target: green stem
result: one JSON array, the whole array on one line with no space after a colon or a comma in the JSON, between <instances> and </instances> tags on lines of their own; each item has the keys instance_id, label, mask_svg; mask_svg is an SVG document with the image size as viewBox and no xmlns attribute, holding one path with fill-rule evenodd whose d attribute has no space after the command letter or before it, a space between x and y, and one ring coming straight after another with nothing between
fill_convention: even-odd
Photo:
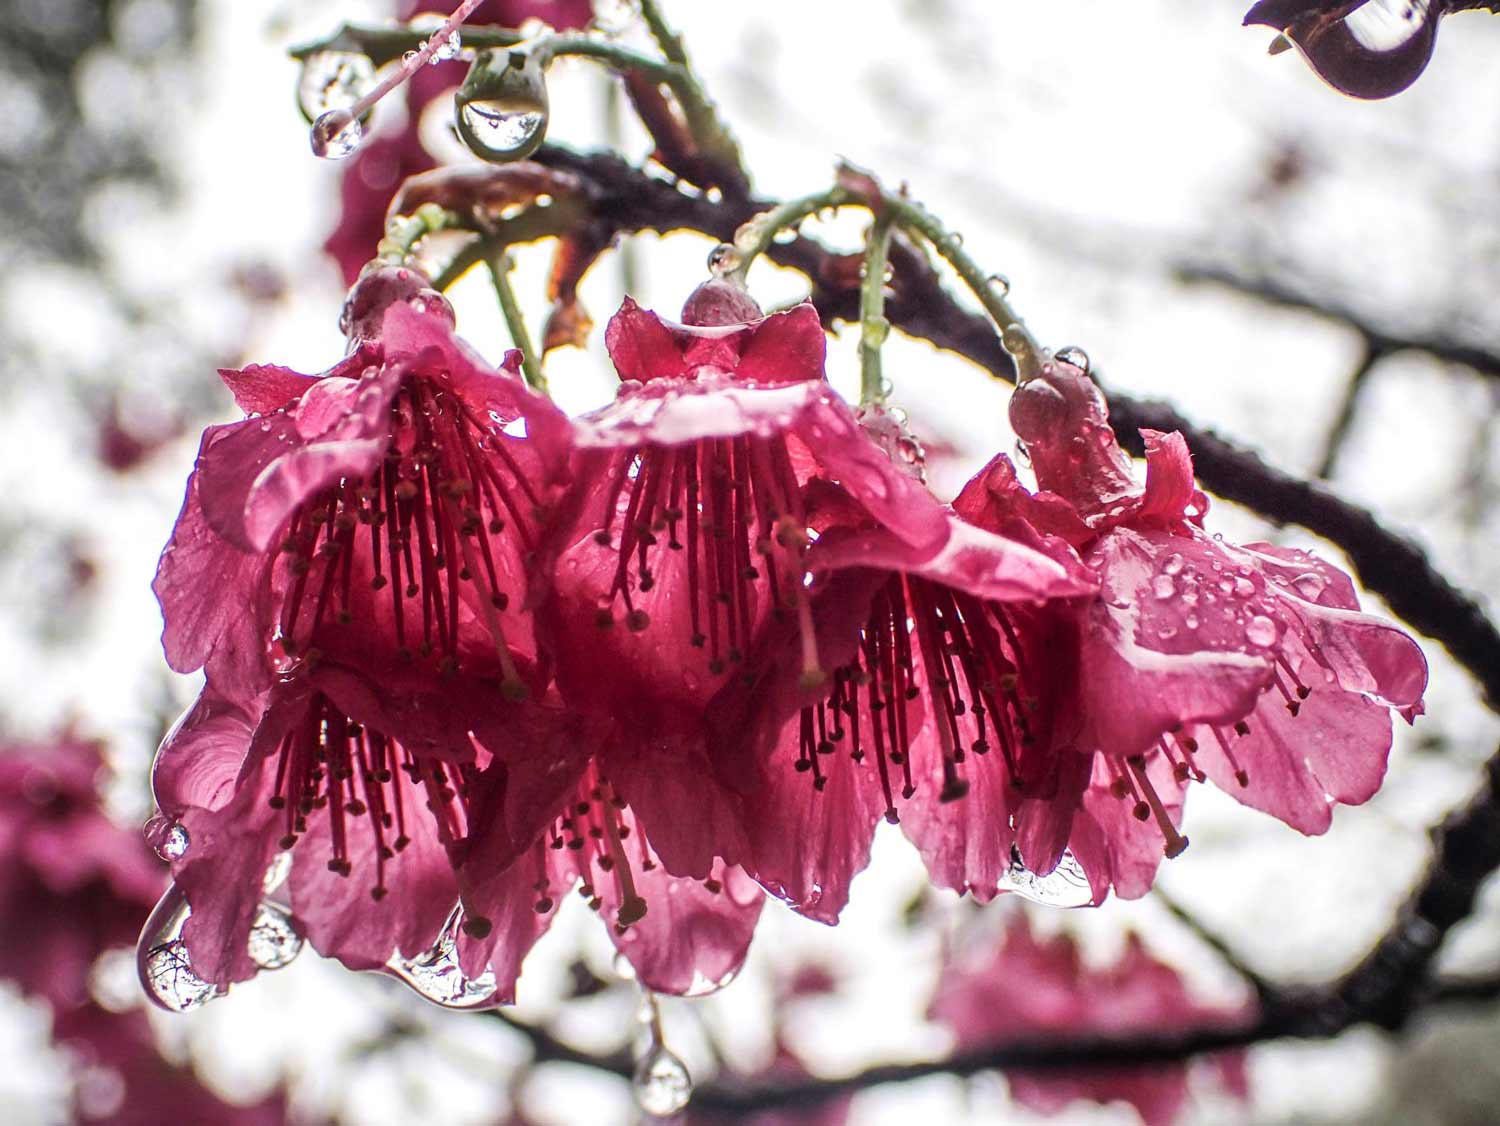
<instances>
[{"instance_id":1,"label":"green stem","mask_svg":"<svg viewBox=\"0 0 1500 1126\"><path fill-rule=\"evenodd\" d=\"M892 195L884 195L882 202L899 226L922 236L951 264L1001 330L1001 343L1016 363L1018 382L1024 382L1040 374L1042 348L1006 299L1007 286L984 272L962 248L960 236L946 229L939 220L918 203Z\"/></svg>"},{"instance_id":2,"label":"green stem","mask_svg":"<svg viewBox=\"0 0 1500 1126\"><path fill-rule=\"evenodd\" d=\"M609 41L585 33L561 33L539 39L530 52L545 68L554 58L568 56L590 58L604 63L617 72L633 71L643 74L654 82L666 85L682 99L683 91L693 87L693 79L685 67L674 62L664 62Z\"/></svg>"},{"instance_id":3,"label":"green stem","mask_svg":"<svg viewBox=\"0 0 1500 1126\"><path fill-rule=\"evenodd\" d=\"M488 259L487 263L497 297L514 344L521 352L523 373L526 383L535 391L543 395L549 395L548 386L509 277L513 265L508 252L500 251Z\"/></svg>"},{"instance_id":4,"label":"green stem","mask_svg":"<svg viewBox=\"0 0 1500 1126\"><path fill-rule=\"evenodd\" d=\"M793 227L807 218L823 210L839 208L864 202L844 187L835 186L823 191L787 201L753 217L737 229L732 245L739 258L726 275L743 283L754 260L767 250L780 232Z\"/></svg>"},{"instance_id":5,"label":"green stem","mask_svg":"<svg viewBox=\"0 0 1500 1126\"><path fill-rule=\"evenodd\" d=\"M681 69L685 76L683 84L671 86L682 108L689 131L701 151L737 174L747 187L749 178L737 143L719 116L716 107L706 95L688 59L682 38L668 24L655 0L638 0L643 20L668 61Z\"/></svg>"},{"instance_id":6,"label":"green stem","mask_svg":"<svg viewBox=\"0 0 1500 1126\"><path fill-rule=\"evenodd\" d=\"M377 245L376 258L396 265L404 265L414 252L416 245L431 233L464 226L463 221L457 213L446 210L433 202L421 204L412 214L397 216L388 222L385 235Z\"/></svg>"},{"instance_id":7,"label":"green stem","mask_svg":"<svg viewBox=\"0 0 1500 1126\"><path fill-rule=\"evenodd\" d=\"M859 344L861 371L861 406L872 406L884 403L885 395L881 356L881 349L889 333L890 325L884 314L884 294L891 229L891 215L884 211L876 215L869 234L864 260L860 296L861 334Z\"/></svg>"}]
</instances>

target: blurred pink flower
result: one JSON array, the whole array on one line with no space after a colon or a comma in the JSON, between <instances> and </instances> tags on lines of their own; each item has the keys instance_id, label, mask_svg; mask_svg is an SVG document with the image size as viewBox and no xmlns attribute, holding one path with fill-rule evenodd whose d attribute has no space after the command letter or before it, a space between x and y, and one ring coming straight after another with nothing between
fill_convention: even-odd
<instances>
[{"instance_id":1,"label":"blurred pink flower","mask_svg":"<svg viewBox=\"0 0 1500 1126\"><path fill-rule=\"evenodd\" d=\"M1178 972L1149 953L1135 933L1128 935L1124 954L1116 964L1099 970L1085 965L1073 940L1065 935L1041 940L1032 933L1026 914L1016 913L991 955L975 957L971 946L944 969L928 1016L952 1028L961 1051L1048 1038L1077 1039L1092 1036L1160 1035L1194 1029L1232 1027L1255 1016L1251 1003L1228 1007L1203 1004L1192 998ZM1037 1073L1012 1070L1005 1072L1012 1098L1035 1113L1057 1115L1075 1100L1130 1103L1147 1126L1171 1126L1188 1106L1188 1063ZM1226 1052L1201 1059L1194 1065L1212 1073L1226 1091L1243 1102L1250 1096L1243 1052Z\"/></svg>"},{"instance_id":2,"label":"blurred pink flower","mask_svg":"<svg viewBox=\"0 0 1500 1126\"><path fill-rule=\"evenodd\" d=\"M46 999L59 1012L88 999L88 977L98 955L113 947L130 946L165 883L163 868L137 833L117 826L103 810L100 783L106 771L100 744L66 734L52 742L0 744L0 851L7 859L0 871L0 976L15 981L24 992Z\"/></svg>"}]
</instances>

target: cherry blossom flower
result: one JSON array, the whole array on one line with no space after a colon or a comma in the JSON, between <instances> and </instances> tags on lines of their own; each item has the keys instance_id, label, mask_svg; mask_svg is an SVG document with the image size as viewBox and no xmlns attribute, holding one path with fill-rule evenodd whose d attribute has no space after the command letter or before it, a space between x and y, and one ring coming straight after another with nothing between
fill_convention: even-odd
<instances>
[{"instance_id":1,"label":"cherry blossom flower","mask_svg":"<svg viewBox=\"0 0 1500 1126\"><path fill-rule=\"evenodd\" d=\"M1194 486L1190 454L1181 435L1146 431L1147 471L1144 488L1133 484L1128 460L1115 441L1102 397L1084 371L1056 359L1014 393L1010 421L1026 446L1042 491L1033 497L1021 487L1007 458L997 457L958 496L954 508L974 525L1001 532L1022 525L1073 545L1098 579L1099 595L1086 603L1049 605L1052 628L1071 632L1072 672L1063 673L1050 755L1073 756L1088 787L1071 807L1059 801L1036 813L1052 848L1021 852L1027 867L1044 874L1058 862L1066 839L1099 896L1112 884L1121 896L1139 896L1149 887L1162 851L1173 857L1187 844L1176 829L1186 783L1211 779L1237 799L1309 834L1327 830L1335 804L1359 804L1375 794L1383 778L1392 736L1390 710L1411 721L1420 712L1427 665L1415 641L1391 624L1361 613L1349 576L1309 553L1258 543L1238 547L1202 530L1207 501Z\"/></svg>"},{"instance_id":2,"label":"cherry blossom flower","mask_svg":"<svg viewBox=\"0 0 1500 1126\"><path fill-rule=\"evenodd\" d=\"M657 733L700 726L703 705L731 674L766 619L807 613L800 558L808 539L800 485L815 470L854 488L901 541L915 550L932 549L947 537L947 519L935 503L869 439L823 378L825 336L811 304L766 317L742 289L717 279L697 289L684 308L682 325L668 322L628 300L607 327L606 342L622 382L615 403L575 420L573 483L549 542L542 595L559 686L569 705L616 718L628 731Z\"/></svg>"},{"instance_id":3,"label":"cherry blossom flower","mask_svg":"<svg viewBox=\"0 0 1500 1126\"><path fill-rule=\"evenodd\" d=\"M14 980L26 993L46 999L58 1013L87 1000L89 974L97 957L111 947L130 946L164 884L163 868L136 834L118 827L103 810L100 785L105 769L101 745L66 734L50 742L0 744L0 850L8 858L0 877L0 976Z\"/></svg>"},{"instance_id":4,"label":"cherry blossom flower","mask_svg":"<svg viewBox=\"0 0 1500 1126\"><path fill-rule=\"evenodd\" d=\"M945 967L929 1016L952 1029L963 1051L1035 1038L1037 1034L1076 1038L1089 1035L1163 1034L1179 1030L1228 1027L1253 1017L1253 1005L1215 1007L1192 998L1178 972L1152 955L1134 933L1127 936L1124 953L1115 964L1098 969L1085 964L1074 941L1064 934L1048 939L1034 935L1024 914L1017 913L1009 923L999 943L976 958L972 945ZM1188 1063L1049 1073L1005 1072L1011 1096L1023 1106L1041 1115L1059 1115L1075 1100L1130 1103L1146 1126L1171 1126L1189 1106ZM1244 1102L1249 1094L1243 1053L1225 1051L1192 1065L1212 1074L1225 1091Z\"/></svg>"},{"instance_id":5,"label":"cherry blossom flower","mask_svg":"<svg viewBox=\"0 0 1500 1126\"><path fill-rule=\"evenodd\" d=\"M497 373L453 334L451 307L413 270L382 268L366 275L351 293L343 318L352 351L318 378L268 365L220 373L250 418L206 429L180 516L154 581L166 622L163 639L168 661L179 672L205 667L210 682L231 698L250 699L268 684L273 635L284 658L335 658L374 669L409 660L449 676L461 668L496 678L506 693L522 693L534 651L528 623L520 614L525 568L566 454L566 418L516 378L516 355ZM506 432L508 423L526 427L525 437Z\"/></svg>"},{"instance_id":6,"label":"cherry blossom flower","mask_svg":"<svg viewBox=\"0 0 1500 1126\"><path fill-rule=\"evenodd\" d=\"M971 862L989 870L971 880L993 892L1010 863L1012 812L1020 800L1052 799L1060 782L1055 760L1035 754L1053 710L1040 706L1066 668L1064 655L1042 629L1046 601L1088 596L1095 582L1065 543L1047 541L1020 523L1003 536L976 528L936 502L913 475L912 448L891 415L876 408L860 420L867 439L911 488L898 508L871 506L867 490L836 486L820 475L805 490L816 539L802 562L813 581L809 614L766 633L743 680L727 687L713 704L721 768L745 794L755 877L803 913L831 924L847 901L850 879L866 865L876 822L901 823L940 879L964 887L954 871ZM918 544L904 538L904 528L932 523L939 533ZM972 826L973 848L957 826Z\"/></svg>"}]
</instances>

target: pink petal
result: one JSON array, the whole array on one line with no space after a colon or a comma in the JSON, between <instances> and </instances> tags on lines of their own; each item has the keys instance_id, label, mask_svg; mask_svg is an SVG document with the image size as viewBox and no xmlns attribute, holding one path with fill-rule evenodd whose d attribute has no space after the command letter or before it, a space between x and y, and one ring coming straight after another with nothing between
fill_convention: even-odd
<instances>
[{"instance_id":1,"label":"pink petal","mask_svg":"<svg viewBox=\"0 0 1500 1126\"><path fill-rule=\"evenodd\" d=\"M628 958L643 986L658 993L700 996L728 983L745 961L764 899L760 889L738 869L725 867L720 861L711 873L721 890L712 893L699 881L669 876L661 866L635 877L635 889L647 904L646 916L622 931L611 925L610 934L616 948ZM606 920L614 918L619 908L619 888L608 880L598 890L605 904L600 916Z\"/></svg>"},{"instance_id":2,"label":"pink petal","mask_svg":"<svg viewBox=\"0 0 1500 1126\"><path fill-rule=\"evenodd\" d=\"M1196 491L1191 456L1185 440L1179 432L1165 433L1149 429L1140 431L1145 441L1147 470L1144 490L1135 519L1154 519L1166 522L1180 520L1189 506L1193 504Z\"/></svg>"},{"instance_id":3,"label":"pink petal","mask_svg":"<svg viewBox=\"0 0 1500 1126\"><path fill-rule=\"evenodd\" d=\"M248 415L269 414L288 405L300 397L318 377L305 375L278 365L251 365L243 369L219 369L218 374L231 393L237 406Z\"/></svg>"},{"instance_id":4,"label":"pink petal","mask_svg":"<svg viewBox=\"0 0 1500 1126\"><path fill-rule=\"evenodd\" d=\"M826 336L816 311L810 303L803 303L783 312L770 315L753 327L742 348L735 375L742 380L765 383L797 380L822 381L826 355Z\"/></svg>"},{"instance_id":5,"label":"pink petal","mask_svg":"<svg viewBox=\"0 0 1500 1126\"><path fill-rule=\"evenodd\" d=\"M682 352L671 332L656 314L642 309L631 298L626 297L620 309L611 319L606 328L605 344L621 380L647 381L662 376L672 377L682 374Z\"/></svg>"}]
</instances>

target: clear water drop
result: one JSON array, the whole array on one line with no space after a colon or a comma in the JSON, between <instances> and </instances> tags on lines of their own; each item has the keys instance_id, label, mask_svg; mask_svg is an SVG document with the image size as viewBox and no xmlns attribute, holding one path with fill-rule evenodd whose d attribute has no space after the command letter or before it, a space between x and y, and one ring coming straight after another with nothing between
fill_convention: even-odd
<instances>
[{"instance_id":1,"label":"clear water drop","mask_svg":"<svg viewBox=\"0 0 1500 1126\"><path fill-rule=\"evenodd\" d=\"M276 903L262 902L259 907L248 938L248 953L257 966L265 970L281 969L292 962L301 951L304 941L288 912Z\"/></svg>"},{"instance_id":2,"label":"clear water drop","mask_svg":"<svg viewBox=\"0 0 1500 1126\"><path fill-rule=\"evenodd\" d=\"M173 884L160 900L145 924L136 951L138 977L149 999L167 1011L184 1012L201 1007L219 993L218 987L198 975L194 968L182 933L191 911L185 894Z\"/></svg>"},{"instance_id":3,"label":"clear water drop","mask_svg":"<svg viewBox=\"0 0 1500 1126\"><path fill-rule=\"evenodd\" d=\"M1179 574L1184 570L1185 561L1182 555L1178 553L1172 553L1164 559L1161 570L1164 575L1175 576Z\"/></svg>"},{"instance_id":4,"label":"clear water drop","mask_svg":"<svg viewBox=\"0 0 1500 1126\"><path fill-rule=\"evenodd\" d=\"M1055 355L1056 360L1072 365L1087 375L1090 373L1090 360L1086 352L1081 348L1074 346L1068 346L1058 351Z\"/></svg>"},{"instance_id":5,"label":"clear water drop","mask_svg":"<svg viewBox=\"0 0 1500 1126\"><path fill-rule=\"evenodd\" d=\"M999 274L994 274L989 276L988 283L993 291L1000 297L1007 297L1011 288L1011 283L1007 276Z\"/></svg>"},{"instance_id":6,"label":"clear water drop","mask_svg":"<svg viewBox=\"0 0 1500 1126\"><path fill-rule=\"evenodd\" d=\"M1242 576L1235 580L1233 587L1233 592L1236 597L1244 599L1252 596L1255 592L1255 587L1251 580Z\"/></svg>"},{"instance_id":7,"label":"clear water drop","mask_svg":"<svg viewBox=\"0 0 1500 1126\"><path fill-rule=\"evenodd\" d=\"M446 40L438 40L429 59L429 65L436 65L456 58L462 49L461 31L454 29Z\"/></svg>"},{"instance_id":8,"label":"clear water drop","mask_svg":"<svg viewBox=\"0 0 1500 1126\"><path fill-rule=\"evenodd\" d=\"M1253 645L1264 647L1273 646L1277 641L1278 633L1275 621L1263 615L1255 615L1250 618L1245 627L1246 638Z\"/></svg>"},{"instance_id":9,"label":"clear water drop","mask_svg":"<svg viewBox=\"0 0 1500 1126\"><path fill-rule=\"evenodd\" d=\"M178 860L185 856L190 846L191 840L189 832L185 826L158 813L150 818L143 827L143 834L147 843L151 846L160 858L169 862Z\"/></svg>"},{"instance_id":10,"label":"clear water drop","mask_svg":"<svg viewBox=\"0 0 1500 1126\"><path fill-rule=\"evenodd\" d=\"M1189 613L1184 620L1185 627L1189 630L1195 630L1199 628L1200 622L1198 618L1195 614Z\"/></svg>"},{"instance_id":11,"label":"clear water drop","mask_svg":"<svg viewBox=\"0 0 1500 1126\"><path fill-rule=\"evenodd\" d=\"M262 880L262 893L268 895L276 891L285 881L290 872L292 861L292 854L288 849L277 852L268 866Z\"/></svg>"},{"instance_id":12,"label":"clear water drop","mask_svg":"<svg viewBox=\"0 0 1500 1126\"><path fill-rule=\"evenodd\" d=\"M427 1000L446 1008L460 1010L490 1007L494 1004L498 987L493 969L488 967L478 976L471 978L464 974L460 962L458 948L464 913L460 905L450 915L433 946L426 952L412 959L404 959L395 954L387 964L387 970Z\"/></svg>"},{"instance_id":13,"label":"clear water drop","mask_svg":"<svg viewBox=\"0 0 1500 1126\"><path fill-rule=\"evenodd\" d=\"M298 100L300 109L308 121L315 121L330 110L347 109L360 100L373 86L375 69L372 60L363 54L341 51L323 51L309 56L304 62L298 84Z\"/></svg>"},{"instance_id":14,"label":"clear water drop","mask_svg":"<svg viewBox=\"0 0 1500 1126\"><path fill-rule=\"evenodd\" d=\"M1085 907L1093 903L1093 893L1088 877L1070 850L1065 850L1056 868L1046 876L1039 876L1026 867L1017 848L1012 846L1011 864L999 883L1000 890L1012 892L1024 898L1044 905L1067 908Z\"/></svg>"},{"instance_id":15,"label":"clear water drop","mask_svg":"<svg viewBox=\"0 0 1500 1126\"><path fill-rule=\"evenodd\" d=\"M707 261L708 270L716 277L724 277L738 270L743 262L742 256L735 246L729 243L720 243L710 251Z\"/></svg>"},{"instance_id":16,"label":"clear water drop","mask_svg":"<svg viewBox=\"0 0 1500 1126\"><path fill-rule=\"evenodd\" d=\"M1176 585L1172 577L1166 574L1160 574L1154 577L1152 585L1153 593L1156 599L1165 601L1174 597L1176 593Z\"/></svg>"},{"instance_id":17,"label":"clear water drop","mask_svg":"<svg viewBox=\"0 0 1500 1126\"><path fill-rule=\"evenodd\" d=\"M635 1099L642 1110L655 1117L667 1117L678 1113L687 1106L693 1090L692 1078L684 1062L664 1046L656 1043L642 1060L635 1072L632 1084Z\"/></svg>"},{"instance_id":18,"label":"clear water drop","mask_svg":"<svg viewBox=\"0 0 1500 1126\"><path fill-rule=\"evenodd\" d=\"M465 104L460 111L460 118L465 128L465 135L479 154L489 160L499 162L520 159L529 154L540 144L548 121L547 113L532 106L518 108L496 101L478 101Z\"/></svg>"},{"instance_id":19,"label":"clear water drop","mask_svg":"<svg viewBox=\"0 0 1500 1126\"><path fill-rule=\"evenodd\" d=\"M315 155L327 159L340 159L348 156L357 149L363 137L363 127L358 119L347 109L335 109L326 112L317 118L310 132L310 144Z\"/></svg>"},{"instance_id":20,"label":"clear water drop","mask_svg":"<svg viewBox=\"0 0 1500 1126\"><path fill-rule=\"evenodd\" d=\"M1292 581L1292 585L1297 595L1307 601L1316 602L1326 587L1326 581L1318 574L1314 572L1308 572L1299 576Z\"/></svg>"}]
</instances>

